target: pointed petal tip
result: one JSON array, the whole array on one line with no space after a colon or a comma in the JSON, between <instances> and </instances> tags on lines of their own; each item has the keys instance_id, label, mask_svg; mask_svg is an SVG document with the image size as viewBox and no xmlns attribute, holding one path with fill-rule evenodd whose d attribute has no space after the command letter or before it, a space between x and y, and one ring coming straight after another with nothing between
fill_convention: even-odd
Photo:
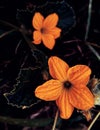
<instances>
[{"instance_id":1,"label":"pointed petal tip","mask_svg":"<svg viewBox=\"0 0 100 130\"><path fill-rule=\"evenodd\" d=\"M69 119L71 116L72 115L68 116L67 114L67 116L60 114L60 117L63 119Z\"/></svg>"},{"instance_id":2,"label":"pointed petal tip","mask_svg":"<svg viewBox=\"0 0 100 130\"><path fill-rule=\"evenodd\" d=\"M58 17L57 13L56 13L51 14L55 16L53 17L57 17L58 19Z\"/></svg>"},{"instance_id":3,"label":"pointed petal tip","mask_svg":"<svg viewBox=\"0 0 100 130\"><path fill-rule=\"evenodd\" d=\"M36 40L32 41L32 43L37 45L41 43L41 41L34 41Z\"/></svg>"},{"instance_id":4,"label":"pointed petal tip","mask_svg":"<svg viewBox=\"0 0 100 130\"><path fill-rule=\"evenodd\" d=\"M71 116L73 112L73 111L72 109L72 113L66 113L68 112L64 113L60 113L60 117L63 119L69 119Z\"/></svg>"}]
</instances>

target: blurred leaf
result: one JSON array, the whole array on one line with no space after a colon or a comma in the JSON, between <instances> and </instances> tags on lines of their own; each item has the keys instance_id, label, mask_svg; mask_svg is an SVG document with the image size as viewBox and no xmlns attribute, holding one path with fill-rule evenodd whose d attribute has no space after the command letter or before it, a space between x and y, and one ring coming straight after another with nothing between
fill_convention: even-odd
<instances>
[{"instance_id":1,"label":"blurred leaf","mask_svg":"<svg viewBox=\"0 0 100 130\"><path fill-rule=\"evenodd\" d=\"M43 119L45 118L37 119L17 119L8 117L0 116L0 122L11 124L16 125L24 126L37 127L43 127L51 123L52 121L52 119L50 118Z\"/></svg>"},{"instance_id":2,"label":"blurred leaf","mask_svg":"<svg viewBox=\"0 0 100 130\"><path fill-rule=\"evenodd\" d=\"M100 107L100 79L94 77L94 78L91 79L88 85L94 96L95 103L93 104L95 105L99 105Z\"/></svg>"},{"instance_id":3,"label":"blurred leaf","mask_svg":"<svg viewBox=\"0 0 100 130\"><path fill-rule=\"evenodd\" d=\"M39 100L37 100L34 95L34 90L39 83L39 79L41 82L41 76L40 69L38 68L25 68L21 69L17 79L16 85L15 83L14 88L10 93L4 93L4 95L6 98L8 102L8 104L12 105L13 106L22 107L23 109L26 108L30 107L35 104L41 101Z\"/></svg>"},{"instance_id":4,"label":"blurred leaf","mask_svg":"<svg viewBox=\"0 0 100 130\"><path fill-rule=\"evenodd\" d=\"M92 91L94 95L95 101L95 103L93 104L98 105L100 106L100 82L98 82L95 86Z\"/></svg>"}]
</instances>

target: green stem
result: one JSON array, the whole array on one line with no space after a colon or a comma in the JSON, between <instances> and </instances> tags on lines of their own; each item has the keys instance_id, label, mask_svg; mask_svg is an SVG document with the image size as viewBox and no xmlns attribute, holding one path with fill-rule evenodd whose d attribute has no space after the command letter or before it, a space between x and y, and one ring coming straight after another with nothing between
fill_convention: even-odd
<instances>
[{"instance_id":1,"label":"green stem","mask_svg":"<svg viewBox=\"0 0 100 130\"><path fill-rule=\"evenodd\" d=\"M100 46L94 43L88 42L87 43L87 44L91 44L90 45L95 47L100 48Z\"/></svg>"},{"instance_id":2,"label":"green stem","mask_svg":"<svg viewBox=\"0 0 100 130\"><path fill-rule=\"evenodd\" d=\"M52 130L55 130L57 122L58 116L59 111L57 110L54 121L53 125Z\"/></svg>"},{"instance_id":3,"label":"green stem","mask_svg":"<svg viewBox=\"0 0 100 130\"><path fill-rule=\"evenodd\" d=\"M6 32L0 35L0 38L2 38L7 35L17 30L13 29L11 30Z\"/></svg>"},{"instance_id":4,"label":"green stem","mask_svg":"<svg viewBox=\"0 0 100 130\"><path fill-rule=\"evenodd\" d=\"M86 41L88 37L90 26L91 17L92 5L92 0L89 0L88 12L88 16L86 29L85 40Z\"/></svg>"},{"instance_id":5,"label":"green stem","mask_svg":"<svg viewBox=\"0 0 100 130\"><path fill-rule=\"evenodd\" d=\"M100 115L100 112L98 112L98 113L91 123L89 127L88 126L88 130L91 130L92 127Z\"/></svg>"},{"instance_id":6,"label":"green stem","mask_svg":"<svg viewBox=\"0 0 100 130\"><path fill-rule=\"evenodd\" d=\"M98 52L89 44L86 43L88 42L86 42L88 38L89 31L90 27L91 16L92 6L92 0L89 0L88 12L88 16L86 29L85 38L84 37L85 43L92 52L97 58L100 62L100 56Z\"/></svg>"},{"instance_id":7,"label":"green stem","mask_svg":"<svg viewBox=\"0 0 100 130\"><path fill-rule=\"evenodd\" d=\"M98 52L89 44L86 43L86 44L91 51L92 51L99 61L100 61L100 56Z\"/></svg>"},{"instance_id":8,"label":"green stem","mask_svg":"<svg viewBox=\"0 0 100 130\"><path fill-rule=\"evenodd\" d=\"M13 28L19 31L20 31L20 28L10 23L3 20L0 20L0 23L6 26L12 27Z\"/></svg>"}]
</instances>

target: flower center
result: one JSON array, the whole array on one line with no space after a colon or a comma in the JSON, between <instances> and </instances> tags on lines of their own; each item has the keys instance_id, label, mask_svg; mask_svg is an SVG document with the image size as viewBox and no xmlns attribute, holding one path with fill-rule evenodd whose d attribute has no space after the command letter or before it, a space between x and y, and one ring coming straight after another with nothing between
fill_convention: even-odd
<instances>
[{"instance_id":1,"label":"flower center","mask_svg":"<svg viewBox=\"0 0 100 130\"><path fill-rule=\"evenodd\" d=\"M72 84L68 81L65 81L64 83L64 87L68 89L71 88Z\"/></svg>"},{"instance_id":2,"label":"flower center","mask_svg":"<svg viewBox=\"0 0 100 130\"><path fill-rule=\"evenodd\" d=\"M42 33L46 34L47 33L47 29L45 28L41 28L40 32L41 30L41 34Z\"/></svg>"}]
</instances>

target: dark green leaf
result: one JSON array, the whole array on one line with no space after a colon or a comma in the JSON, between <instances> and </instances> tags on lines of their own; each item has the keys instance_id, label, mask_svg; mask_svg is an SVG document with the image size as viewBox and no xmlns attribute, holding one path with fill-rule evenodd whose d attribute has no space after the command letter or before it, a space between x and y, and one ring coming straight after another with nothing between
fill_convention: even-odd
<instances>
[{"instance_id":1,"label":"dark green leaf","mask_svg":"<svg viewBox=\"0 0 100 130\"><path fill-rule=\"evenodd\" d=\"M0 122L6 123L10 124L23 126L36 127L42 127L46 126L52 122L52 119L50 118L43 119L45 118L37 119L17 119L8 117L0 116Z\"/></svg>"},{"instance_id":2,"label":"dark green leaf","mask_svg":"<svg viewBox=\"0 0 100 130\"><path fill-rule=\"evenodd\" d=\"M35 88L39 85L39 82L41 82L41 78L42 78L40 71L40 69L38 68L24 68L23 70L22 68L19 74L15 85L14 84L14 89L9 93L5 93L4 95L6 98L8 102L8 104L12 105L13 106L22 107L23 109L31 106L41 101L36 99L38 98L35 98L34 93Z\"/></svg>"}]
</instances>

